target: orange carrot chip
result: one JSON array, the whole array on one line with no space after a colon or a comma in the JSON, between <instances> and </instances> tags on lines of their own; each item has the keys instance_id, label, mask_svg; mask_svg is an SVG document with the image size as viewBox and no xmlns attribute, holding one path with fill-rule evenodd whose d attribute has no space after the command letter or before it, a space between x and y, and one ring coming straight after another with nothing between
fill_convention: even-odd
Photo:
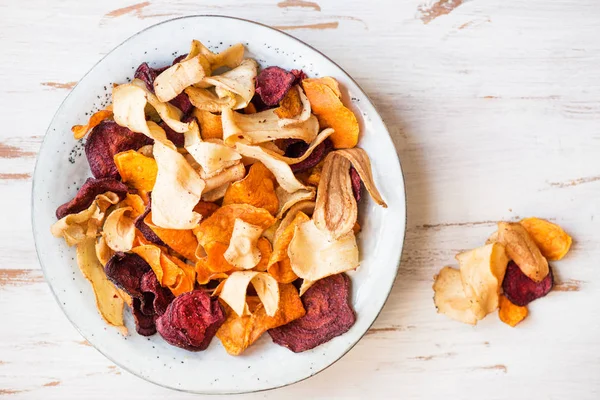
<instances>
[{"instance_id":1,"label":"orange carrot chip","mask_svg":"<svg viewBox=\"0 0 600 400\"><path fill-rule=\"evenodd\" d=\"M134 247L131 251L144 259L150 266L155 273L158 280L161 286L169 288L175 296L194 290L195 278L195 272L194 267L185 263L177 258L167 254L159 247L155 245L141 245L143 246Z\"/></svg>"},{"instance_id":2,"label":"orange carrot chip","mask_svg":"<svg viewBox=\"0 0 600 400\"><path fill-rule=\"evenodd\" d=\"M508 298L501 294L499 301L499 309L498 314L501 321L513 327L514 327L527 317L528 313L528 310L526 306L518 306L512 303Z\"/></svg>"},{"instance_id":3,"label":"orange carrot chip","mask_svg":"<svg viewBox=\"0 0 600 400\"><path fill-rule=\"evenodd\" d=\"M114 156L114 160L120 175L124 183L127 183L141 193L146 193L153 190L158 170L156 161L153 158L147 157L133 150L123 152L119 153Z\"/></svg>"},{"instance_id":4,"label":"orange carrot chip","mask_svg":"<svg viewBox=\"0 0 600 400\"><path fill-rule=\"evenodd\" d=\"M196 118L200 126L201 136L203 140L214 139L223 139L223 131L222 127L221 116L217 114L214 114L208 111L202 110L195 108L193 114Z\"/></svg>"},{"instance_id":5,"label":"orange carrot chip","mask_svg":"<svg viewBox=\"0 0 600 400\"><path fill-rule=\"evenodd\" d=\"M86 136L86 134L99 124L104 120L112 117L113 115L112 109L105 109L95 112L97 113L92 114L87 124L85 125L76 125L71 128L75 139L80 139Z\"/></svg>"},{"instance_id":6,"label":"orange carrot chip","mask_svg":"<svg viewBox=\"0 0 600 400\"><path fill-rule=\"evenodd\" d=\"M359 125L356 117L353 112L344 105L334 90L328 85L317 79L305 79L302 83L304 91L310 102L312 108L312 112L318 117L321 128L333 128L335 132L330 136L335 148L351 148L356 146L358 142L359 130Z\"/></svg>"},{"instance_id":7,"label":"orange carrot chip","mask_svg":"<svg viewBox=\"0 0 600 400\"><path fill-rule=\"evenodd\" d=\"M288 119L293 118L297 116L301 113L303 109L303 105L301 101L299 91L294 88L291 91L290 89L280 103L280 106L274 111L278 116L283 119Z\"/></svg>"},{"instance_id":8,"label":"orange carrot chip","mask_svg":"<svg viewBox=\"0 0 600 400\"><path fill-rule=\"evenodd\" d=\"M559 226L546 220L537 218L526 218L519 222L524 227L540 250L543 256L552 261L562 259L569 250L572 243L572 238Z\"/></svg>"},{"instance_id":9,"label":"orange carrot chip","mask_svg":"<svg viewBox=\"0 0 600 400\"><path fill-rule=\"evenodd\" d=\"M288 247L294 235L296 227L310 220L308 216L302 212L298 212L295 217L289 225L275 237L273 252L269 261L268 271L279 283L290 283L297 279L297 275L293 272L288 254Z\"/></svg>"},{"instance_id":10,"label":"orange carrot chip","mask_svg":"<svg viewBox=\"0 0 600 400\"><path fill-rule=\"evenodd\" d=\"M166 244L172 249L186 258L193 261L196 261L196 257L195 253L198 246L198 242L192 230L179 230L163 228L156 226L152 221L152 211L144 218L144 223Z\"/></svg>"},{"instance_id":11,"label":"orange carrot chip","mask_svg":"<svg viewBox=\"0 0 600 400\"><path fill-rule=\"evenodd\" d=\"M223 205L234 204L249 204L255 207L264 208L272 214L278 213L279 202L275 190L275 179L273 174L260 162L256 162L251 167L246 177L239 181L232 183L227 190L224 197Z\"/></svg>"}]
</instances>

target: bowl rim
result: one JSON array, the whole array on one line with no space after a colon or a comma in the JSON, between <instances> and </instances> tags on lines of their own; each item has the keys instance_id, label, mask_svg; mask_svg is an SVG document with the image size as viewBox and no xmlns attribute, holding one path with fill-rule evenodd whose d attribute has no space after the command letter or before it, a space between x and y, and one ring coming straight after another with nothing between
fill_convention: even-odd
<instances>
[{"instance_id":1,"label":"bowl rim","mask_svg":"<svg viewBox=\"0 0 600 400\"><path fill-rule=\"evenodd\" d=\"M342 71L364 97L367 98L385 128L388 138L392 141L389 130L384 120L371 99L354 78L339 65L325 54L309 44L284 31L275 28L263 23L243 18L226 15L210 14L193 14L165 20L147 27L126 38L102 57L83 75L59 105L48 126L38 152L32 177L31 202L31 223L36 253L45 281L48 282L45 266L38 249L37 238L38 234L36 228L34 199L36 179L39 165L39 154L42 150L49 135L50 130L64 103L75 91L80 82L98 66L102 61L116 50L135 37L157 26L170 23L177 20L199 18L218 18L240 21L259 26L286 36L291 39L319 54ZM123 365L99 349L90 342L93 348L120 368L135 376L160 387L178 392L208 395L223 395L246 394L264 392L286 387L306 380L326 370L339 361L361 341L380 315L388 301L400 268L402 255L404 251L407 227L407 204L406 181L399 156L396 151L396 159L400 172L404 196L404 229L400 249L397 255L396 268L394 274L394 278L391 283L382 306L374 317L372 322L357 340L353 343L333 361L323 368L305 377L283 384L263 389L222 392L217 393L182 389L158 383L136 373ZM53 286L49 284L52 295L66 318L81 336L85 338L77 324L70 317L59 300Z\"/></svg>"}]
</instances>

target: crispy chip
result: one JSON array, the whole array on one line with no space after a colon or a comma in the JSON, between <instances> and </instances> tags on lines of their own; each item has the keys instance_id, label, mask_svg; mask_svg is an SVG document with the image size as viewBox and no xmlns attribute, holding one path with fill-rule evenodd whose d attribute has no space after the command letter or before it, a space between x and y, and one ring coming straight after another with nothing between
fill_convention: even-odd
<instances>
[{"instance_id":1,"label":"crispy chip","mask_svg":"<svg viewBox=\"0 0 600 400\"><path fill-rule=\"evenodd\" d=\"M104 120L112 117L113 113L111 106L110 109L106 109L100 110L91 115L87 124L85 125L76 125L71 128L75 139L79 140L86 136L89 131L98 125Z\"/></svg>"},{"instance_id":2,"label":"crispy chip","mask_svg":"<svg viewBox=\"0 0 600 400\"><path fill-rule=\"evenodd\" d=\"M147 157L133 150L119 153L114 156L114 160L123 182L128 184L142 194L152 191L155 183L158 170L156 162L153 158Z\"/></svg>"},{"instance_id":3,"label":"crispy chip","mask_svg":"<svg viewBox=\"0 0 600 400\"><path fill-rule=\"evenodd\" d=\"M520 223L527 231L540 250L544 257L551 261L560 260L566 255L569 250L572 243L572 239L560 226L545 220L537 218L527 218L520 221Z\"/></svg>"},{"instance_id":4,"label":"crispy chip","mask_svg":"<svg viewBox=\"0 0 600 400\"><path fill-rule=\"evenodd\" d=\"M194 108L193 114L196 118L201 129L201 136L203 140L214 139L223 139L223 132L221 120L221 115L211 113L211 112Z\"/></svg>"},{"instance_id":5,"label":"crispy chip","mask_svg":"<svg viewBox=\"0 0 600 400\"><path fill-rule=\"evenodd\" d=\"M513 327L517 325L522 321L528 316L528 310L526 306L518 306L514 304L504 295L500 295L499 305L499 309L498 314L501 321Z\"/></svg>"},{"instance_id":6,"label":"crispy chip","mask_svg":"<svg viewBox=\"0 0 600 400\"><path fill-rule=\"evenodd\" d=\"M270 317L266 314L265 309L256 299L248 298L249 307L251 312L251 315L238 316L229 306L223 307L226 309L227 319L217 332L217 336L221 341L227 352L232 355L239 355L259 338L265 331L284 325L305 315L305 310L299 297L296 288L291 284L279 284L279 307L275 315Z\"/></svg>"},{"instance_id":7,"label":"crispy chip","mask_svg":"<svg viewBox=\"0 0 600 400\"><path fill-rule=\"evenodd\" d=\"M109 281L104 272L103 266L96 256L95 245L95 241L92 237L77 244L77 262L81 271L84 276L91 284L95 295L97 308L103 319L109 324L118 327L125 336L127 333L123 319L123 309L125 301L124 297L121 291L117 289L113 283Z\"/></svg>"},{"instance_id":8,"label":"crispy chip","mask_svg":"<svg viewBox=\"0 0 600 400\"><path fill-rule=\"evenodd\" d=\"M297 226L298 226L311 220L307 215L302 212L298 212L290 223L281 232L277 232L274 241L273 252L269 261L268 271L279 283L290 283L296 280L297 276L292 269L292 268L288 254L288 247L293 238Z\"/></svg>"},{"instance_id":9,"label":"crispy chip","mask_svg":"<svg viewBox=\"0 0 600 400\"><path fill-rule=\"evenodd\" d=\"M296 86L289 90L283 99L280 103L279 107L275 109L275 113L282 119L291 119L297 117L302 113L303 109L303 104L300 97L299 87Z\"/></svg>"},{"instance_id":10,"label":"crispy chip","mask_svg":"<svg viewBox=\"0 0 600 400\"><path fill-rule=\"evenodd\" d=\"M240 43L235 44L219 53L214 53L211 51L198 40L193 40L191 46L190 52L187 57L192 57L201 54L207 59L210 64L212 71L225 66L229 68L234 68L241 63L244 55L244 46Z\"/></svg>"},{"instance_id":11,"label":"crispy chip","mask_svg":"<svg viewBox=\"0 0 600 400\"><path fill-rule=\"evenodd\" d=\"M209 177L216 175L219 172L238 163L241 157L235 150L221 143L202 141L198 130L191 130L185 133L185 148L202 169L202 173Z\"/></svg>"},{"instance_id":12,"label":"crispy chip","mask_svg":"<svg viewBox=\"0 0 600 400\"><path fill-rule=\"evenodd\" d=\"M524 226L518 223L498 222L498 242L504 245L509 256L529 278L537 282L543 281L549 273L549 268L548 261L544 257L534 241Z\"/></svg>"},{"instance_id":13,"label":"crispy chip","mask_svg":"<svg viewBox=\"0 0 600 400\"><path fill-rule=\"evenodd\" d=\"M243 178L246 172L244 165L240 162L227 168L215 175L211 177L204 177L206 185L205 188L205 193L207 193L227 185L229 185L229 183L237 181ZM203 197L204 201L212 201L207 199Z\"/></svg>"},{"instance_id":14,"label":"crispy chip","mask_svg":"<svg viewBox=\"0 0 600 400\"><path fill-rule=\"evenodd\" d=\"M279 306L279 287L277 281L267 273L255 271L236 271L231 274L224 283L218 296L233 309L235 313L239 316L249 313L248 305L246 301L246 291L249 284L252 284L265 309L267 316L274 316Z\"/></svg>"},{"instance_id":15,"label":"crispy chip","mask_svg":"<svg viewBox=\"0 0 600 400\"><path fill-rule=\"evenodd\" d=\"M205 219L211 216L219 207L219 205L211 202L201 201L194 207L194 211L198 213L202 216L202 219Z\"/></svg>"},{"instance_id":16,"label":"crispy chip","mask_svg":"<svg viewBox=\"0 0 600 400\"><path fill-rule=\"evenodd\" d=\"M287 95L282 102L280 108L275 110L275 111L281 119L278 124L283 127L293 126L307 121L311 116L311 105L303 90L300 86L297 85L287 93L296 93L296 95L292 94L291 103L288 105L286 101ZM278 110L282 110L282 106L284 111L278 112Z\"/></svg>"},{"instance_id":17,"label":"crispy chip","mask_svg":"<svg viewBox=\"0 0 600 400\"><path fill-rule=\"evenodd\" d=\"M195 254L198 242L192 230L181 230L161 228L155 225L152 221L152 211L144 218L144 223L169 247L186 258L193 261L197 259Z\"/></svg>"},{"instance_id":18,"label":"crispy chip","mask_svg":"<svg viewBox=\"0 0 600 400\"><path fill-rule=\"evenodd\" d=\"M359 132L359 125L356 117L352 111L345 106L337 95L328 85L313 79L306 79L302 81L302 85L311 105L313 113L318 116L321 127L331 127L336 131L330 136L335 148L351 148L356 146L358 142Z\"/></svg>"},{"instance_id":19,"label":"crispy chip","mask_svg":"<svg viewBox=\"0 0 600 400\"><path fill-rule=\"evenodd\" d=\"M247 176L243 179L230 185L225 194L223 201L223 205L234 204L249 204L255 207L264 208L272 214L277 212L279 204L277 196L274 187L275 177L262 163L256 162L250 168Z\"/></svg>"},{"instance_id":20,"label":"crispy chip","mask_svg":"<svg viewBox=\"0 0 600 400\"><path fill-rule=\"evenodd\" d=\"M466 295L462 285L460 271L454 268L448 267L444 267L435 277L435 281L433 285L434 295L434 302L437 309L438 313L444 314L450 318L457 321L473 325L477 324L478 319L471 307L471 301Z\"/></svg>"},{"instance_id":21,"label":"crispy chip","mask_svg":"<svg viewBox=\"0 0 600 400\"><path fill-rule=\"evenodd\" d=\"M281 221L275 232L274 237L278 237L292 222L300 211L309 216L312 216L316 203L313 201L302 201L297 203L289 209L285 216Z\"/></svg>"},{"instance_id":22,"label":"crispy chip","mask_svg":"<svg viewBox=\"0 0 600 400\"><path fill-rule=\"evenodd\" d=\"M97 241L95 245L95 249L96 255L102 266L105 266L109 259L114 255L114 251L106 244L104 237L100 236Z\"/></svg>"},{"instance_id":23,"label":"crispy chip","mask_svg":"<svg viewBox=\"0 0 600 400\"><path fill-rule=\"evenodd\" d=\"M175 257L167 255L161 248L155 245L141 245L143 246L134 247L131 251L144 259L150 266L155 273L158 280L163 287L168 287L172 292L176 296L193 290L195 282L195 272L194 267L187 264Z\"/></svg>"},{"instance_id":24,"label":"crispy chip","mask_svg":"<svg viewBox=\"0 0 600 400\"><path fill-rule=\"evenodd\" d=\"M310 83L315 82L317 82L326 86L327 86L334 92L337 97L341 100L342 96L339 86L339 83L333 77L327 76L326 77L316 78L308 78L302 79L303 82L306 81Z\"/></svg>"},{"instance_id":25,"label":"crispy chip","mask_svg":"<svg viewBox=\"0 0 600 400\"><path fill-rule=\"evenodd\" d=\"M130 214L132 218L136 218L141 215L145 212L146 206L144 201L140 195L128 193L127 194L124 200L117 204L117 208L126 207L130 207L131 209Z\"/></svg>"},{"instance_id":26,"label":"crispy chip","mask_svg":"<svg viewBox=\"0 0 600 400\"><path fill-rule=\"evenodd\" d=\"M230 204L220 208L209 217L201 222L196 234L200 245L206 247L207 244L215 241L226 244L230 241L234 225L236 219L239 218L248 223L266 229L275 223L275 219L267 210L244 204Z\"/></svg>"},{"instance_id":27,"label":"crispy chip","mask_svg":"<svg viewBox=\"0 0 600 400\"><path fill-rule=\"evenodd\" d=\"M255 92L255 86L254 81L257 74L257 62L251 59L245 59L236 67L222 74L214 76L208 76L203 79L203 82L213 85L217 88L217 94L219 90L225 90L236 95L235 98L236 102L232 109L240 109L245 107L249 104L253 97Z\"/></svg>"},{"instance_id":28,"label":"crispy chip","mask_svg":"<svg viewBox=\"0 0 600 400\"><path fill-rule=\"evenodd\" d=\"M296 204L303 201L310 201L315 200L316 190L299 190L293 193L289 193L280 187L276 188L276 194L278 198L279 202L279 206L276 217L280 220L287 211Z\"/></svg>"},{"instance_id":29,"label":"crispy chip","mask_svg":"<svg viewBox=\"0 0 600 400\"><path fill-rule=\"evenodd\" d=\"M253 114L257 112L257 110L254 104L250 102L243 110L245 114Z\"/></svg>"},{"instance_id":30,"label":"crispy chip","mask_svg":"<svg viewBox=\"0 0 600 400\"><path fill-rule=\"evenodd\" d=\"M211 70L210 63L204 55L199 54L188 59L187 58L180 62L175 64L167 69L157 76L154 82L154 89L157 97L162 103L171 100L184 91L185 88L202 81Z\"/></svg>"},{"instance_id":31,"label":"crispy chip","mask_svg":"<svg viewBox=\"0 0 600 400\"><path fill-rule=\"evenodd\" d=\"M132 207L127 206L116 209L109 214L104 223L102 235L110 248L116 252L128 252L133 246L135 235L135 230L134 219L131 215Z\"/></svg>"},{"instance_id":32,"label":"crispy chip","mask_svg":"<svg viewBox=\"0 0 600 400\"><path fill-rule=\"evenodd\" d=\"M261 261L261 253L257 245L258 240L261 236L264 229L247 223L240 219L235 219L234 227L230 241L229 246L225 252L224 257L229 263L237 268L248 270L254 268Z\"/></svg>"},{"instance_id":33,"label":"crispy chip","mask_svg":"<svg viewBox=\"0 0 600 400\"><path fill-rule=\"evenodd\" d=\"M185 92L189 97L190 102L198 109L210 112L219 112L225 109L230 109L235 107L237 101L236 99L236 95L228 91L224 90L217 94L208 89L191 86L185 89Z\"/></svg>"}]
</instances>

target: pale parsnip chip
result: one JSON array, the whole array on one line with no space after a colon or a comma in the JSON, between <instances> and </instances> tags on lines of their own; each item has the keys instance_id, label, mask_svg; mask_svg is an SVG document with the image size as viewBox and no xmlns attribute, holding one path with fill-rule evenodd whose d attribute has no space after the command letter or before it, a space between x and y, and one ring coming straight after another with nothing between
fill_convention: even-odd
<instances>
[{"instance_id":1,"label":"pale parsnip chip","mask_svg":"<svg viewBox=\"0 0 600 400\"><path fill-rule=\"evenodd\" d=\"M214 93L214 92L205 88L189 87L185 89L185 93L187 94L192 105L198 109L210 112L220 112L226 109L230 109L236 105L236 97L233 93L223 90L218 93Z\"/></svg>"},{"instance_id":2,"label":"pale parsnip chip","mask_svg":"<svg viewBox=\"0 0 600 400\"><path fill-rule=\"evenodd\" d=\"M371 164L368 155L365 150L358 148L353 148L351 149L343 149L335 151L335 153L345 157L353 166L359 175L365 187L373 200L379 205L387 209L387 205L378 191L373 178Z\"/></svg>"},{"instance_id":3,"label":"pale parsnip chip","mask_svg":"<svg viewBox=\"0 0 600 400\"><path fill-rule=\"evenodd\" d=\"M203 172L208 176L212 176L216 173L226 168L238 163L241 157L235 150L223 144L214 142L202 141L199 130L191 130L185 133L185 148L193 158L201 167Z\"/></svg>"},{"instance_id":4,"label":"pale parsnip chip","mask_svg":"<svg viewBox=\"0 0 600 400\"><path fill-rule=\"evenodd\" d=\"M108 192L97 196L87 209L75 214L69 214L62 218L51 226L51 233L56 237L63 237L69 247L80 243L87 239L96 237L104 219L106 211L110 206L119 203L119 196L112 192Z\"/></svg>"},{"instance_id":5,"label":"pale parsnip chip","mask_svg":"<svg viewBox=\"0 0 600 400\"><path fill-rule=\"evenodd\" d=\"M96 255L102 266L105 266L106 264L114 254L114 252L106 243L104 237L100 236L96 242L95 247Z\"/></svg>"},{"instance_id":6,"label":"pale parsnip chip","mask_svg":"<svg viewBox=\"0 0 600 400\"><path fill-rule=\"evenodd\" d=\"M131 84L141 88L144 92L148 103L155 109L162 121L174 131L180 133L184 133L192 128L190 123L180 122L183 115L182 111L173 105L167 102L161 102L152 92L148 90L146 84L139 79L134 79Z\"/></svg>"},{"instance_id":7,"label":"pale parsnip chip","mask_svg":"<svg viewBox=\"0 0 600 400\"><path fill-rule=\"evenodd\" d=\"M168 102L184 91L187 87L200 82L210 73L211 67L209 62L203 54L198 55L182 61L168 68L155 78L154 84L154 88L157 98L162 102Z\"/></svg>"},{"instance_id":8,"label":"pale parsnip chip","mask_svg":"<svg viewBox=\"0 0 600 400\"><path fill-rule=\"evenodd\" d=\"M219 75L206 77L203 80L203 82L214 86L219 90L223 90L235 94L235 103L232 109L240 109L245 107L249 104L253 97L255 92L255 84L254 80L257 74L258 65L253 59L247 59L242 61L240 65L231 70Z\"/></svg>"},{"instance_id":9,"label":"pale parsnip chip","mask_svg":"<svg viewBox=\"0 0 600 400\"><path fill-rule=\"evenodd\" d=\"M124 336L128 334L123 319L123 310L125 302L121 291L117 289L113 283L109 281L104 271L103 266L96 256L95 245L95 238L89 238L77 244L77 262L80 269L85 278L91 283L95 296L97 308L103 319L109 324L118 328Z\"/></svg>"},{"instance_id":10,"label":"pale parsnip chip","mask_svg":"<svg viewBox=\"0 0 600 400\"><path fill-rule=\"evenodd\" d=\"M450 318L460 322L475 325L478 320L471 307L471 300L465 294L462 283L460 271L454 268L448 267L444 267L435 278L433 286L434 294L434 302L439 314L444 314Z\"/></svg>"},{"instance_id":11,"label":"pale parsnip chip","mask_svg":"<svg viewBox=\"0 0 600 400\"><path fill-rule=\"evenodd\" d=\"M315 199L316 193L312 188L307 190L299 190L293 193L290 193L278 186L275 191L275 192L279 201L279 207L277 213L276 218L281 219L285 213L287 211L293 206L298 203L302 201L309 201Z\"/></svg>"},{"instance_id":12,"label":"pale parsnip chip","mask_svg":"<svg viewBox=\"0 0 600 400\"><path fill-rule=\"evenodd\" d=\"M245 140L251 144L258 144L275 140L289 138L300 139L310 144L317 137L319 126L317 118L312 115L305 121L282 128L279 124L280 119L272 108L271 109L252 114L244 114L232 111L231 109L222 109L222 116L223 136L225 143L230 145L241 140Z\"/></svg>"},{"instance_id":13,"label":"pale parsnip chip","mask_svg":"<svg viewBox=\"0 0 600 400\"><path fill-rule=\"evenodd\" d=\"M190 51L187 57L190 58L198 55L199 54L203 55L208 61L211 67L211 72L221 67L235 68L237 66L242 62L244 54L244 46L240 43L235 44L219 53L214 53L211 51L198 40L193 40L192 42Z\"/></svg>"},{"instance_id":14,"label":"pale parsnip chip","mask_svg":"<svg viewBox=\"0 0 600 400\"><path fill-rule=\"evenodd\" d=\"M308 190L295 176L288 164L275 158L259 146L252 146L238 142L235 145L235 149L243 156L249 157L260 161L273 173L280 186L285 190L290 193L303 189Z\"/></svg>"},{"instance_id":15,"label":"pale parsnip chip","mask_svg":"<svg viewBox=\"0 0 600 400\"><path fill-rule=\"evenodd\" d=\"M247 270L255 267L261 261L261 253L257 245L258 241L262 234L263 230L261 227L250 224L238 218L235 221L233 230L229 245L224 254L225 260L235 267Z\"/></svg>"},{"instance_id":16,"label":"pale parsnip chip","mask_svg":"<svg viewBox=\"0 0 600 400\"><path fill-rule=\"evenodd\" d=\"M133 209L132 207L123 207L114 210L107 217L103 226L102 236L109 248L116 252L128 252L133 246L135 235L135 230L134 219L129 215Z\"/></svg>"},{"instance_id":17,"label":"pale parsnip chip","mask_svg":"<svg viewBox=\"0 0 600 400\"><path fill-rule=\"evenodd\" d=\"M275 315L279 305L279 286L276 280L267 273L254 271L238 271L232 273L224 282L220 290L219 297L232 308L235 313L239 316L249 313L248 305L246 301L246 293L248 285L252 284L264 307L267 315L271 316Z\"/></svg>"},{"instance_id":18,"label":"pale parsnip chip","mask_svg":"<svg viewBox=\"0 0 600 400\"><path fill-rule=\"evenodd\" d=\"M458 254L456 257L459 263L460 273L464 289L465 295L471 302L471 308L477 319L481 319L498 308L500 290L506 269L509 260L505 250L504 246L498 243L491 244Z\"/></svg>"},{"instance_id":19,"label":"pale parsnip chip","mask_svg":"<svg viewBox=\"0 0 600 400\"><path fill-rule=\"evenodd\" d=\"M206 184L189 164L181 154L157 141L154 145L153 151L158 167L158 172L152 194L152 219L154 224L162 228L179 229L193 229L200 220L201 216L192 210L200 200Z\"/></svg>"},{"instance_id":20,"label":"pale parsnip chip","mask_svg":"<svg viewBox=\"0 0 600 400\"><path fill-rule=\"evenodd\" d=\"M313 219L296 227L295 233L288 247L288 255L290 259L292 269L297 276L304 279L315 281L325 277L353 269L359 266L359 254L355 236L351 231L335 240L316 227Z\"/></svg>"},{"instance_id":21,"label":"pale parsnip chip","mask_svg":"<svg viewBox=\"0 0 600 400\"><path fill-rule=\"evenodd\" d=\"M273 148L274 144L271 142L262 143L260 147L263 147L267 153L276 159L284 162L290 165L299 163L305 160L312 154L313 150L332 134L334 133L333 129L328 128L322 131L321 131L309 146L302 156L298 157L285 157L283 152L279 152Z\"/></svg>"},{"instance_id":22,"label":"pale parsnip chip","mask_svg":"<svg viewBox=\"0 0 600 400\"><path fill-rule=\"evenodd\" d=\"M282 127L290 126L301 123L308 120L311 116L311 108L310 103L303 90L300 85L296 85L290 90L297 90L301 104L302 104L302 110L299 115L291 118L283 118L279 120L278 124Z\"/></svg>"},{"instance_id":23,"label":"pale parsnip chip","mask_svg":"<svg viewBox=\"0 0 600 400\"><path fill-rule=\"evenodd\" d=\"M309 216L312 216L316 203L313 201L302 201L293 205L285 215L281 221L275 233L275 237L280 236L284 229L288 227L300 211Z\"/></svg>"},{"instance_id":24,"label":"pale parsnip chip","mask_svg":"<svg viewBox=\"0 0 600 400\"><path fill-rule=\"evenodd\" d=\"M223 170L218 174L205 179L206 186L205 188L205 192L210 192L218 188L228 185L232 182L238 181L243 178L246 172L244 165L240 161L234 165Z\"/></svg>"},{"instance_id":25,"label":"pale parsnip chip","mask_svg":"<svg viewBox=\"0 0 600 400\"><path fill-rule=\"evenodd\" d=\"M541 282L549 273L548 261L544 257L534 241L522 224L516 223L498 222L498 242L505 246L507 255L517 264L523 273L536 282Z\"/></svg>"}]
</instances>

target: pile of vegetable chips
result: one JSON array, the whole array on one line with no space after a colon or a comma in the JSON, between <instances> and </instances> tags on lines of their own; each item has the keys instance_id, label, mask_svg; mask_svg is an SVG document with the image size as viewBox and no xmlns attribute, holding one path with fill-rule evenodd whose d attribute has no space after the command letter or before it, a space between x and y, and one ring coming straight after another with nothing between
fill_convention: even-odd
<instances>
[{"instance_id":1,"label":"pile of vegetable chips","mask_svg":"<svg viewBox=\"0 0 600 400\"><path fill-rule=\"evenodd\" d=\"M94 289L99 313L107 322L127 334L123 319L125 304L132 310L138 335L160 335L170 344L191 351L205 350L215 335L230 355L240 355L267 331L276 343L296 352L307 351L348 331L355 322L349 278L343 273L359 267L357 208L363 186L378 205L387 207L376 187L367 153L358 147L359 125L354 113L344 105L339 84L333 77L309 78L301 71L271 66L261 70L255 61L245 57L244 45L238 44L216 54L195 39L188 54L159 69L141 63L131 82L114 86L111 105L91 116L87 124L72 127L75 139L86 138L85 151L93 177L88 179L73 199L57 209L57 222L50 228L53 235L76 247L79 267Z\"/></svg>"}]
</instances>

